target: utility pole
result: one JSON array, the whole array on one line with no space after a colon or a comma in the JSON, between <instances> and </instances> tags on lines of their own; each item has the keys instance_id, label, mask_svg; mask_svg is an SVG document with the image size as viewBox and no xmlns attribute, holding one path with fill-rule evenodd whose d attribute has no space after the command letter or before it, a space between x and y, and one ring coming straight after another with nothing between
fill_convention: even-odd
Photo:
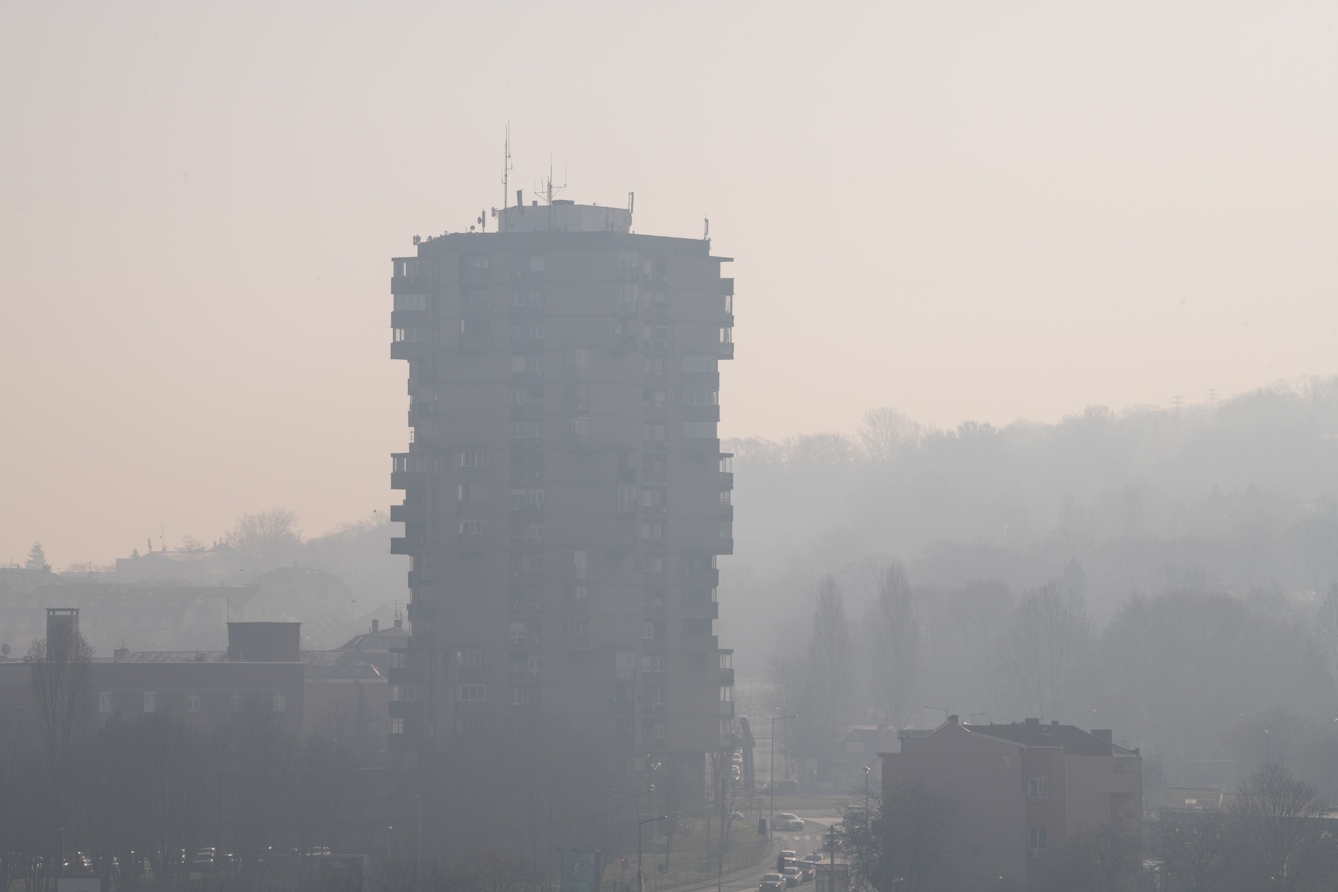
<instances>
[{"instance_id":1,"label":"utility pole","mask_svg":"<svg viewBox=\"0 0 1338 892\"><path fill-rule=\"evenodd\" d=\"M417 805L417 842L416 867L421 878L422 858L422 798L421 794L415 794L415 798Z\"/></svg>"},{"instance_id":2,"label":"utility pole","mask_svg":"<svg viewBox=\"0 0 1338 892\"><path fill-rule=\"evenodd\" d=\"M768 824L768 846L772 845L774 834L774 786L775 782L774 771L775 723L780 720L797 719L797 715L771 717L770 753L769 788L770 794Z\"/></svg>"}]
</instances>

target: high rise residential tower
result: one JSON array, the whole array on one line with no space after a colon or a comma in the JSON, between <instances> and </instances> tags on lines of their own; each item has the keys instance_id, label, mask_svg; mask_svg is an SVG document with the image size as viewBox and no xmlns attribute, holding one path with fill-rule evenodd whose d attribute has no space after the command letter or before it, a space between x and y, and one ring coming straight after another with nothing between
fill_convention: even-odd
<instances>
[{"instance_id":1,"label":"high rise residential tower","mask_svg":"<svg viewBox=\"0 0 1338 892\"><path fill-rule=\"evenodd\" d=\"M731 468L719 445L719 360L732 358L733 280L719 275L726 258L711 256L709 241L632 234L630 210L557 201L503 209L496 233L458 233L417 241L417 256L393 259L392 357L409 361L410 449L393 457L392 486L404 491L404 503L391 511L406 533L391 549L411 557L411 643L392 675L391 747L425 753L475 741L488 745L552 734L588 739L614 753L676 757L700 767L702 754L726 745L733 713L731 651L720 648L712 624L717 615L717 556L732 553Z\"/></svg>"}]
</instances>

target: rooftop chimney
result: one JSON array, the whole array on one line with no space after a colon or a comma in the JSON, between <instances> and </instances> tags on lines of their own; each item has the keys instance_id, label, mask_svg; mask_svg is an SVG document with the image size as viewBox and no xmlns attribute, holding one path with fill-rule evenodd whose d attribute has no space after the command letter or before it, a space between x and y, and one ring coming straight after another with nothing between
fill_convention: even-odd
<instances>
[{"instance_id":1,"label":"rooftop chimney","mask_svg":"<svg viewBox=\"0 0 1338 892\"><path fill-rule=\"evenodd\" d=\"M1057 720L1052 720L1051 725L1056 728L1060 726L1060 722Z\"/></svg>"},{"instance_id":2,"label":"rooftop chimney","mask_svg":"<svg viewBox=\"0 0 1338 892\"><path fill-rule=\"evenodd\" d=\"M373 619L371 623L371 633L375 634L378 632L379 620Z\"/></svg>"}]
</instances>

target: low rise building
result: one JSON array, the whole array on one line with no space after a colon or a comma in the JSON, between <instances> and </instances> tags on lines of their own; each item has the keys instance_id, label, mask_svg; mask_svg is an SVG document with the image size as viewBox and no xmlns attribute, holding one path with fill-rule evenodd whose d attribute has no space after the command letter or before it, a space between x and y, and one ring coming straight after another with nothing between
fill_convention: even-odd
<instances>
[{"instance_id":1,"label":"low rise building","mask_svg":"<svg viewBox=\"0 0 1338 892\"><path fill-rule=\"evenodd\" d=\"M1141 828L1141 760L1138 750L1114 745L1111 730L1084 731L1076 727L1032 718L1016 724L962 725L954 715L947 721L932 732L902 731L900 753L882 753L884 802L899 783L919 782L955 801L962 846L959 873L962 889L974 889L999 880L1018 887L1035 876L1053 852L1077 833L1104 823L1124 826L1136 834Z\"/></svg>"}]
</instances>

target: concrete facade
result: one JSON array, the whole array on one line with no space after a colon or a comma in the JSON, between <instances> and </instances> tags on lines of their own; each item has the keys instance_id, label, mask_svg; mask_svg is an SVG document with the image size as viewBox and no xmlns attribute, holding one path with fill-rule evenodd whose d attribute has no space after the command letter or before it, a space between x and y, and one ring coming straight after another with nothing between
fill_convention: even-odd
<instances>
[{"instance_id":1,"label":"concrete facade","mask_svg":"<svg viewBox=\"0 0 1338 892\"><path fill-rule=\"evenodd\" d=\"M1141 825L1141 761L1136 750L1127 750L1111 743L1111 731L1085 731L1055 722L1043 725L1037 718L1005 725L963 725L954 716L931 733L903 732L901 753L883 753L883 792L886 799L898 783L920 782L956 802L962 845L959 871L962 889L984 888L1002 876L1005 883L1021 887L1073 834L1102 823L1122 824L1137 832Z\"/></svg>"},{"instance_id":2,"label":"concrete facade","mask_svg":"<svg viewBox=\"0 0 1338 892\"><path fill-rule=\"evenodd\" d=\"M448 235L420 242L416 257L394 258L393 358L409 361L411 446L393 459L392 485L406 494L391 516L406 526L391 548L411 557L411 641L391 677L397 695L390 712L393 748L434 751L469 741L509 741L552 732L581 735L626 755L660 753L694 759L726 742L733 715L730 651L719 648L714 629L718 555L732 552L732 474L717 439L719 360L732 358L732 280L719 276L723 258L710 256L708 241L630 234L630 212L557 202L502 211L502 233Z\"/></svg>"}]
</instances>

